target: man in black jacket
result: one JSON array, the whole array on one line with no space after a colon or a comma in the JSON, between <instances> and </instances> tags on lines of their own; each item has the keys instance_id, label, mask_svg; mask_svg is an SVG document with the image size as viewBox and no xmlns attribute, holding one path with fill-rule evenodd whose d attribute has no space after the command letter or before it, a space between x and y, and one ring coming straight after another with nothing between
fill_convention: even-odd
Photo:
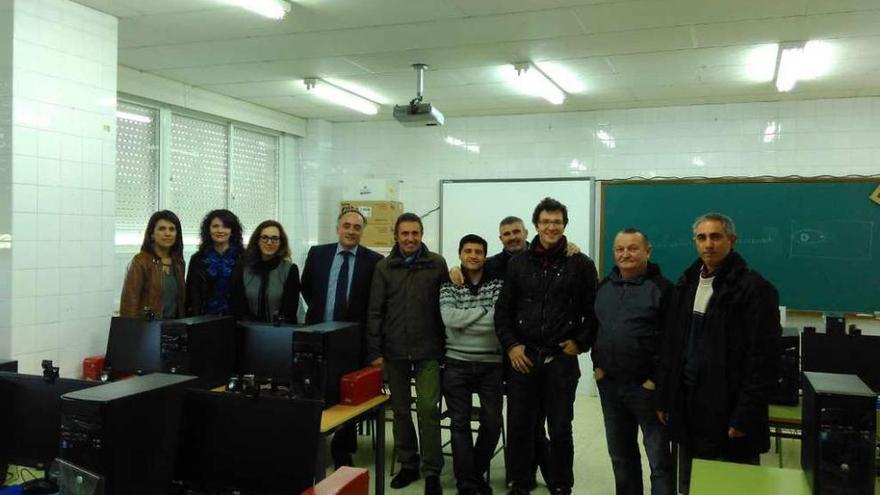
<instances>
[{"instance_id":1,"label":"man in black jacket","mask_svg":"<svg viewBox=\"0 0 880 495\"><path fill-rule=\"evenodd\" d=\"M608 450L611 458L617 495L643 495L641 462L637 438L640 427L651 471L651 495L668 495L673 493L673 464L667 430L656 417L654 401L656 367L662 335L665 312L673 285L660 273L659 265L649 262L651 246L644 232L631 228L620 231L614 238L614 269L600 283L596 298L595 311L598 322L597 338L591 350L603 413Z\"/></svg>"},{"instance_id":2,"label":"man in black jacket","mask_svg":"<svg viewBox=\"0 0 880 495\"><path fill-rule=\"evenodd\" d=\"M301 293L308 306L305 322L310 325L326 321L352 321L361 323L361 366L366 366L366 324L369 295L373 271L377 262L382 259L382 255L360 244L367 219L357 209L344 209L337 218L337 242L313 247L309 250L301 277ZM352 424L339 430L332 438L331 451L337 470L342 465L352 466L352 455L357 449L356 426Z\"/></svg>"},{"instance_id":3,"label":"man in black jacket","mask_svg":"<svg viewBox=\"0 0 880 495\"><path fill-rule=\"evenodd\" d=\"M564 232L568 222L567 207L555 200L546 197L534 209L532 220L539 233L528 249L510 259L504 285L496 307L496 333L511 362L508 377L508 474L513 483L512 494L524 494L530 491L529 483L534 463L534 427L541 403L547 418L550 441L549 467L551 472L548 486L553 494L570 495L573 485L573 451L572 424L575 393L580 373L576 355L588 350L594 331L593 306L596 292L597 274L593 261L583 254L566 256L566 240Z\"/></svg>"},{"instance_id":4,"label":"man in black jacket","mask_svg":"<svg viewBox=\"0 0 880 495\"><path fill-rule=\"evenodd\" d=\"M659 419L669 425L672 439L680 444L680 479L682 492L688 494L691 462L694 457L755 464L759 464L759 454L769 449L768 396L773 384L778 357L775 353L781 333L777 292L771 284L747 265L745 260L733 250L737 238L733 221L725 215L710 212L698 218L693 225L694 240L699 257L685 272L677 284L671 301L658 374L657 411Z\"/></svg>"}]
</instances>

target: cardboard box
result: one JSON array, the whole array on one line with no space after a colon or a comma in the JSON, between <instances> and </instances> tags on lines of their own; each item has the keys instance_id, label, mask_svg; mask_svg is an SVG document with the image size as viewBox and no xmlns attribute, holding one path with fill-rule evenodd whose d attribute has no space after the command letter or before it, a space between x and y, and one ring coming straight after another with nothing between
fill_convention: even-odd
<instances>
[{"instance_id":1,"label":"cardboard box","mask_svg":"<svg viewBox=\"0 0 880 495\"><path fill-rule=\"evenodd\" d=\"M373 179L369 179L361 177L346 177L343 181L343 197L351 200L364 201L397 201L399 198L399 180Z\"/></svg>"},{"instance_id":2,"label":"cardboard box","mask_svg":"<svg viewBox=\"0 0 880 495\"><path fill-rule=\"evenodd\" d=\"M367 225L360 243L368 247L393 247L394 243L393 230L397 218L403 213L403 203L395 201L341 201L340 209L354 208L361 212L367 220Z\"/></svg>"}]
</instances>

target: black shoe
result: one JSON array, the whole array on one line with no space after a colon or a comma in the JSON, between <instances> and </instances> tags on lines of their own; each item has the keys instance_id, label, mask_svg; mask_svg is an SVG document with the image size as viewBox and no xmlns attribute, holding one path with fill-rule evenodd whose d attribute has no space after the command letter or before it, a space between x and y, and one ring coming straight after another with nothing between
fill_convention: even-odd
<instances>
[{"instance_id":1,"label":"black shoe","mask_svg":"<svg viewBox=\"0 0 880 495\"><path fill-rule=\"evenodd\" d=\"M571 495L572 491L570 488L555 488L549 491L553 495Z\"/></svg>"},{"instance_id":2,"label":"black shoe","mask_svg":"<svg viewBox=\"0 0 880 495\"><path fill-rule=\"evenodd\" d=\"M426 476L425 481L424 495L442 495L443 491L438 476L434 475L432 476Z\"/></svg>"},{"instance_id":3,"label":"black shoe","mask_svg":"<svg viewBox=\"0 0 880 495\"><path fill-rule=\"evenodd\" d=\"M527 490L522 488L517 487L513 487L512 489L507 492L507 495L529 495L531 490Z\"/></svg>"},{"instance_id":4,"label":"black shoe","mask_svg":"<svg viewBox=\"0 0 880 495\"><path fill-rule=\"evenodd\" d=\"M493 490L489 484L482 477L476 482L475 487L476 493L479 495L493 495Z\"/></svg>"},{"instance_id":5,"label":"black shoe","mask_svg":"<svg viewBox=\"0 0 880 495\"><path fill-rule=\"evenodd\" d=\"M411 469L401 469L401 471L391 480L390 485L391 488L398 489L403 488L411 484L415 480L419 479L419 474L417 470Z\"/></svg>"}]
</instances>

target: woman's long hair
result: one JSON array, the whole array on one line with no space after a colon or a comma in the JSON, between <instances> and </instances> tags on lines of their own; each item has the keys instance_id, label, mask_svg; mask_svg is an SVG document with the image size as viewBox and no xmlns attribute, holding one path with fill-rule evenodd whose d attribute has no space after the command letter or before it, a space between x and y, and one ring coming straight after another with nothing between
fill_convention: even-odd
<instances>
[{"instance_id":1,"label":"woman's long hair","mask_svg":"<svg viewBox=\"0 0 880 495\"><path fill-rule=\"evenodd\" d=\"M252 265L261 260L262 255L259 246L259 239L263 230L269 227L276 227L279 231L279 247L274 256L278 258L290 260L290 251L287 237L283 226L278 222L274 220L267 220L260 223L254 230L250 237L245 253L245 258L248 265Z\"/></svg>"},{"instance_id":2,"label":"woman's long hair","mask_svg":"<svg viewBox=\"0 0 880 495\"><path fill-rule=\"evenodd\" d=\"M141 249L143 251L156 255L154 248L155 243L153 237L153 232L158 221L163 220L171 222L176 227L176 239L170 250L170 254L172 258L182 258L184 246L182 236L183 235L180 221L176 214L169 210L161 210L152 214L149 220L145 231Z\"/></svg>"},{"instance_id":3,"label":"woman's long hair","mask_svg":"<svg viewBox=\"0 0 880 495\"><path fill-rule=\"evenodd\" d=\"M203 219L200 229L200 242L198 250L203 254L210 250L214 244L210 234L210 226L214 218L218 218L226 228L232 229L229 240L229 246L235 248L239 254L244 251L243 242L243 230L240 222L237 216L227 209L217 209L209 212Z\"/></svg>"}]
</instances>

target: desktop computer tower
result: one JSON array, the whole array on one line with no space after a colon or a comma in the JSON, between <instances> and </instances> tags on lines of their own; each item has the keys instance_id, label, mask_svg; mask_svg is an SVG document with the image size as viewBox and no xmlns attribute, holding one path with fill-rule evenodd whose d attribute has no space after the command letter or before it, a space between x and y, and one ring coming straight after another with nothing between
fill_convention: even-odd
<instances>
[{"instance_id":1,"label":"desktop computer tower","mask_svg":"<svg viewBox=\"0 0 880 495\"><path fill-rule=\"evenodd\" d=\"M172 478L185 390L196 378L191 376L154 373L62 395L61 414L61 442L60 459L103 477L106 495L152 495L165 492Z\"/></svg>"},{"instance_id":2,"label":"desktop computer tower","mask_svg":"<svg viewBox=\"0 0 880 495\"><path fill-rule=\"evenodd\" d=\"M199 316L188 318L162 321L160 339L160 352L163 372L196 376L207 385L225 383L235 370L236 329L234 319L228 316Z\"/></svg>"},{"instance_id":3,"label":"desktop computer tower","mask_svg":"<svg viewBox=\"0 0 880 495\"><path fill-rule=\"evenodd\" d=\"M876 414L876 396L866 384L855 375L809 372L804 374L804 384L801 464L813 494L856 495L874 494Z\"/></svg>"},{"instance_id":4,"label":"desktop computer tower","mask_svg":"<svg viewBox=\"0 0 880 495\"><path fill-rule=\"evenodd\" d=\"M797 328L785 327L780 340L778 374L774 386L770 393L769 403L773 404L788 405L796 405L799 399L800 385L800 336Z\"/></svg>"},{"instance_id":5,"label":"desktop computer tower","mask_svg":"<svg viewBox=\"0 0 880 495\"><path fill-rule=\"evenodd\" d=\"M14 360L10 360L0 359L0 371L10 372L17 373L18 371L18 363Z\"/></svg>"},{"instance_id":6,"label":"desktop computer tower","mask_svg":"<svg viewBox=\"0 0 880 495\"><path fill-rule=\"evenodd\" d=\"M294 395L301 398L323 400L326 408L339 402L340 379L347 373L357 370L360 366L361 340L359 324L350 322L325 322L320 324L298 327L293 333L293 376L291 386Z\"/></svg>"}]
</instances>

